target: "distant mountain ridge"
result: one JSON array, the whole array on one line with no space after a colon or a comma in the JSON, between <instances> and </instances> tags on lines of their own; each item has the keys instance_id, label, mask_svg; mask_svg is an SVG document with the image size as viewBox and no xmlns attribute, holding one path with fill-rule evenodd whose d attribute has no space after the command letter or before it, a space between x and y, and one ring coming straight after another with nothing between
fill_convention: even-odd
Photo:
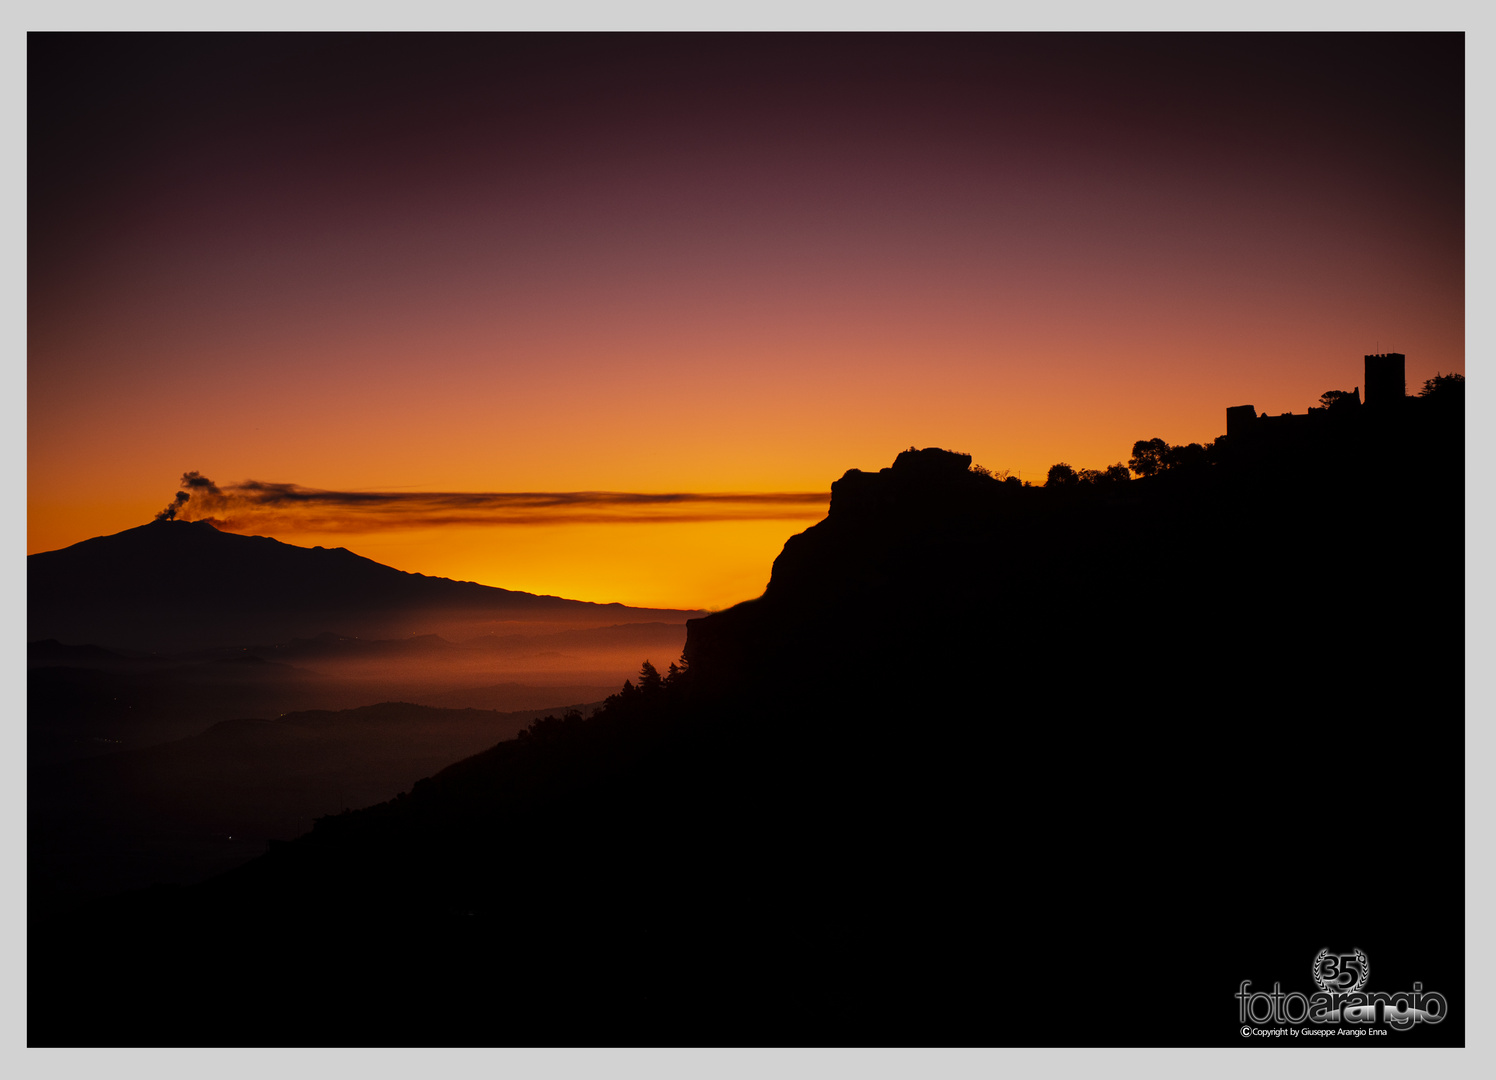
<instances>
[{"instance_id":1,"label":"distant mountain ridge","mask_svg":"<svg viewBox=\"0 0 1496 1080\"><path fill-rule=\"evenodd\" d=\"M28 557L28 640L54 639L69 645L91 644L138 650L174 650L269 643L325 633L392 638L453 631L455 625L477 634L514 620L605 625L627 621L680 622L700 612L640 608L563 599L396 570L342 548L305 548L264 537L221 532L206 522L160 521Z\"/></svg>"}]
</instances>

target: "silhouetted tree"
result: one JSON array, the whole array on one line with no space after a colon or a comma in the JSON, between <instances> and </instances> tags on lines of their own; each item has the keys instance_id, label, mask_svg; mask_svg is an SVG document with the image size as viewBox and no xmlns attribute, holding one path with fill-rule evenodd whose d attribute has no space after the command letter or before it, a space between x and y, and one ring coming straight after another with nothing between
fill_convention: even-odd
<instances>
[{"instance_id":1,"label":"silhouetted tree","mask_svg":"<svg viewBox=\"0 0 1496 1080\"><path fill-rule=\"evenodd\" d=\"M662 681L662 686L667 690L678 690L684 687L688 679L688 663L683 656L679 661L670 663L665 676Z\"/></svg>"},{"instance_id":2,"label":"silhouetted tree","mask_svg":"<svg viewBox=\"0 0 1496 1080\"><path fill-rule=\"evenodd\" d=\"M1169 450L1168 444L1162 438L1154 438L1150 440L1139 440L1134 443L1131 457L1128 463L1131 471L1143 477L1149 477L1157 474L1167 467L1165 460Z\"/></svg>"},{"instance_id":3,"label":"silhouetted tree","mask_svg":"<svg viewBox=\"0 0 1496 1080\"><path fill-rule=\"evenodd\" d=\"M1129 462L1131 470L1140 476L1149 477L1171 470L1185 468L1192 469L1212 463L1215 459L1215 443L1204 444L1194 443L1171 446L1158 437L1150 440L1138 440L1133 447L1133 455Z\"/></svg>"},{"instance_id":4,"label":"silhouetted tree","mask_svg":"<svg viewBox=\"0 0 1496 1080\"><path fill-rule=\"evenodd\" d=\"M1058 488L1077 486L1080 482L1080 478L1074 469L1066 463L1062 462L1054 465L1049 469L1045 486Z\"/></svg>"},{"instance_id":5,"label":"silhouetted tree","mask_svg":"<svg viewBox=\"0 0 1496 1080\"><path fill-rule=\"evenodd\" d=\"M1320 396L1320 407L1326 410L1340 412L1350 408L1354 408L1358 399L1353 393L1340 390L1329 390Z\"/></svg>"},{"instance_id":6,"label":"silhouetted tree","mask_svg":"<svg viewBox=\"0 0 1496 1080\"><path fill-rule=\"evenodd\" d=\"M1450 399L1463 398L1465 376L1459 373L1441 374L1437 372L1435 376L1425 381L1419 396L1426 398Z\"/></svg>"},{"instance_id":7,"label":"silhouetted tree","mask_svg":"<svg viewBox=\"0 0 1496 1080\"><path fill-rule=\"evenodd\" d=\"M1207 463L1207 456L1205 448L1199 442L1169 447L1163 457L1163 469L1190 468L1201 466Z\"/></svg>"},{"instance_id":8,"label":"silhouetted tree","mask_svg":"<svg viewBox=\"0 0 1496 1080\"><path fill-rule=\"evenodd\" d=\"M642 664L640 671L638 688L642 694L653 694L659 691L662 685L662 681L657 669L646 659Z\"/></svg>"},{"instance_id":9,"label":"silhouetted tree","mask_svg":"<svg viewBox=\"0 0 1496 1080\"><path fill-rule=\"evenodd\" d=\"M1081 482L1088 484L1102 486L1131 480L1131 475L1127 467L1119 462L1103 470L1087 469L1079 469L1078 476Z\"/></svg>"}]
</instances>

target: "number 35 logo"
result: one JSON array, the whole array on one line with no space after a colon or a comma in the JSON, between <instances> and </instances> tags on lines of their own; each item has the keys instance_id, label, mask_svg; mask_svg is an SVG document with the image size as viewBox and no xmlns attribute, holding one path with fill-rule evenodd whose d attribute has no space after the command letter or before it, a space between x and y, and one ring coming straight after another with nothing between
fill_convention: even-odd
<instances>
[{"instance_id":1,"label":"number 35 logo","mask_svg":"<svg viewBox=\"0 0 1496 1080\"><path fill-rule=\"evenodd\" d=\"M1349 954L1331 954L1324 948L1316 955L1313 965L1313 974L1316 985L1324 992L1347 993L1360 990L1366 983L1369 976L1369 963L1364 952L1358 948Z\"/></svg>"}]
</instances>

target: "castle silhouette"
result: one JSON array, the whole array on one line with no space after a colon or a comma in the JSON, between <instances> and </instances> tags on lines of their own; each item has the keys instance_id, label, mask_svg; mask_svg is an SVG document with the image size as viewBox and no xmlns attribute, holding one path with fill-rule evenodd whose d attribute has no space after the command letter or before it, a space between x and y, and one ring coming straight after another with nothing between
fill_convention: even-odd
<instances>
[{"instance_id":1,"label":"castle silhouette","mask_svg":"<svg viewBox=\"0 0 1496 1080\"><path fill-rule=\"evenodd\" d=\"M1364 355L1364 385L1367 391L1363 400L1360 385L1348 396L1349 408L1312 408L1305 414L1282 413L1276 416L1258 414L1253 404L1234 406L1226 408L1227 436L1236 441L1316 428L1333 417L1337 420L1352 412L1359 413L1362 406L1376 410L1376 415L1390 418L1390 410L1406 401L1406 356L1400 353Z\"/></svg>"}]
</instances>

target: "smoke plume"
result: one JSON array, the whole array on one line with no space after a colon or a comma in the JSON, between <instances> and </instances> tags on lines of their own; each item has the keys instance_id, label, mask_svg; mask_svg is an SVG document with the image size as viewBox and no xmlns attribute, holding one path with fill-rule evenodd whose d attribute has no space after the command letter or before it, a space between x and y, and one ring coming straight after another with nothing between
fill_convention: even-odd
<instances>
[{"instance_id":1,"label":"smoke plume","mask_svg":"<svg viewBox=\"0 0 1496 1080\"><path fill-rule=\"evenodd\" d=\"M155 517L159 520L208 521L226 531L304 531L359 532L399 528L424 528L447 525L531 525L579 523L666 523L757 520L807 520L823 516L830 499L828 492L680 493L655 494L595 491L571 492L406 492L328 491L294 484L249 480L220 487L197 471L184 473L173 501Z\"/></svg>"},{"instance_id":2,"label":"smoke plume","mask_svg":"<svg viewBox=\"0 0 1496 1080\"><path fill-rule=\"evenodd\" d=\"M181 486L190 490L178 490L172 502L154 516L156 521L170 521L176 519L192 498L192 492L201 492L208 496L221 496L222 492L211 480L202 476L200 472L194 470L183 474L179 482Z\"/></svg>"}]
</instances>

